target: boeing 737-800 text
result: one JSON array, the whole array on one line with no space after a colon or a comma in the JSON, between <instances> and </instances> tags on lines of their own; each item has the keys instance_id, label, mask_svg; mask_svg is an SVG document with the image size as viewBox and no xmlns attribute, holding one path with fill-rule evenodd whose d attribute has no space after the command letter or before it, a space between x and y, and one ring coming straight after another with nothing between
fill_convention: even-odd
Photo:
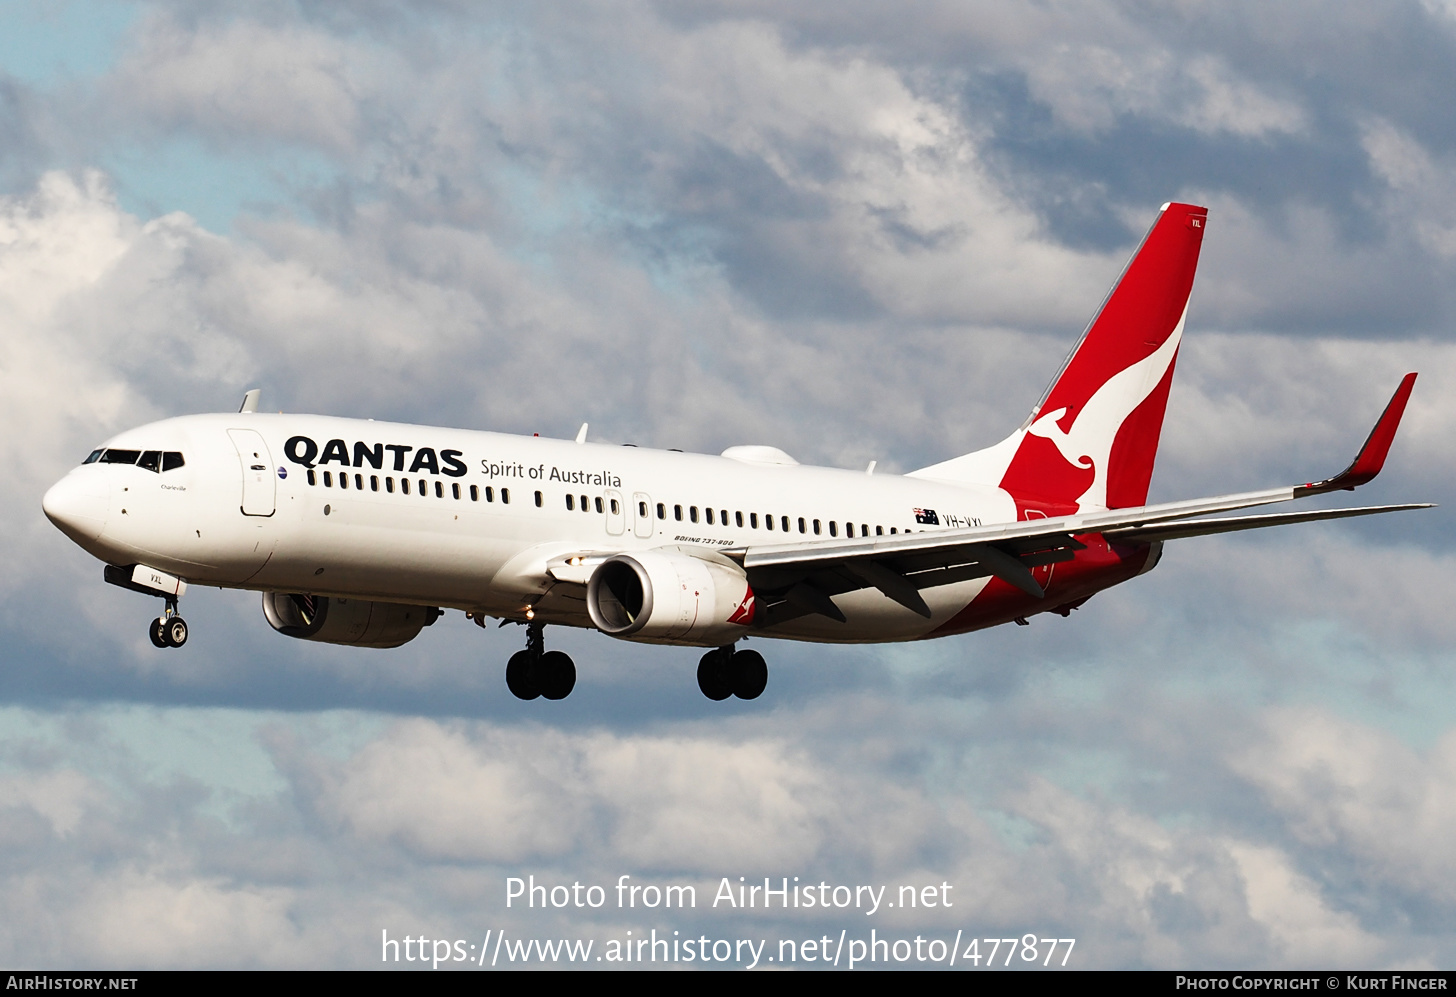
<instances>
[{"instance_id":1,"label":"boeing 737-800 text","mask_svg":"<svg viewBox=\"0 0 1456 997\"><path fill-rule=\"evenodd\" d=\"M571 658L543 647L544 624L590 627L626 640L710 648L697 667L700 689L712 699L758 697L768 678L764 658L737 643L747 636L829 642L904 641L967 632L1048 612L1066 616L1097 592L1151 570L1169 539L1414 508L1403 505L1210 518L1218 514L1356 487L1379 473L1416 377L1407 375L1350 468L1325 481L1199 500L1145 504L1207 214L1201 206L1167 204L1049 388L1019 429L993 447L900 475L803 466L774 446L735 446L716 456L586 443L585 430L571 441L304 415L258 413L255 389L238 413L183 416L127 431L104 443L45 495L44 512L73 541L105 563L105 580L166 600L150 634L157 647L182 645L188 634L177 605L189 583L261 591L264 615L273 628L288 637L376 648L398 647L453 607L482 625L491 618L525 624L528 645L506 664L506 685L520 698L564 698L577 679Z\"/></svg>"}]
</instances>

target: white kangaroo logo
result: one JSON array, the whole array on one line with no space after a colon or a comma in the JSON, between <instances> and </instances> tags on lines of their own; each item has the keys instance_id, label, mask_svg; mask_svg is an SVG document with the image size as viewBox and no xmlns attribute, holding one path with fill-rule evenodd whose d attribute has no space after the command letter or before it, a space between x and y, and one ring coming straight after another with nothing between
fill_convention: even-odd
<instances>
[{"instance_id":1,"label":"white kangaroo logo","mask_svg":"<svg viewBox=\"0 0 1456 997\"><path fill-rule=\"evenodd\" d=\"M1164 343L1152 354L1108 379L1086 402L1076 416L1070 431L1063 431L1056 423L1068 410L1064 407L1042 415L1028 427L1027 432L1051 441L1066 460L1075 467L1094 470L1094 481L1076 501L1079 509L1106 509L1107 466L1116 434L1127 417L1152 393L1169 368L1180 342L1186 316L1186 306L1184 313Z\"/></svg>"}]
</instances>

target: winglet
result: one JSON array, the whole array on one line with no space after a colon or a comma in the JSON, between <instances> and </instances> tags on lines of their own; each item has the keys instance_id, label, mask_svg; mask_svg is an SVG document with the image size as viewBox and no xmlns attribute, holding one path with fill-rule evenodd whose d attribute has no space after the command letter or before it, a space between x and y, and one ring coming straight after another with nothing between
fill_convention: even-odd
<instances>
[{"instance_id":1,"label":"winglet","mask_svg":"<svg viewBox=\"0 0 1456 997\"><path fill-rule=\"evenodd\" d=\"M1293 497L1298 498L1339 490L1351 490L1370 481L1378 475L1382 468L1411 393L1417 374L1413 371L1405 376L1366 441L1350 466L1339 474L1323 481L1296 486Z\"/></svg>"},{"instance_id":2,"label":"winglet","mask_svg":"<svg viewBox=\"0 0 1456 997\"><path fill-rule=\"evenodd\" d=\"M239 413L257 413L260 395L260 389L254 388L246 391L239 409Z\"/></svg>"}]
</instances>

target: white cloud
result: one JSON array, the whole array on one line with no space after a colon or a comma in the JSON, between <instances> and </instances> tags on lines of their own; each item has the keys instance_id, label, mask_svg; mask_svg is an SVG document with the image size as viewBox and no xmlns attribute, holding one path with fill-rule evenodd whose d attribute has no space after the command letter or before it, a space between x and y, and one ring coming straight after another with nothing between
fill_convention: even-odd
<instances>
[{"instance_id":1,"label":"white cloud","mask_svg":"<svg viewBox=\"0 0 1456 997\"><path fill-rule=\"evenodd\" d=\"M1027 54L1021 61L1036 97L1048 104L1060 122L1078 131L1097 132L1113 128L1121 118L1161 121L1205 134L1244 137L1263 137L1300 132L1306 128L1305 114L1297 103L1270 95L1248 80L1242 79L1220 58L1210 54L1190 55L1149 34L1129 40L1130 31L1124 21L1124 35L1112 44L1099 44L1096 40L1058 41Z\"/></svg>"},{"instance_id":2,"label":"white cloud","mask_svg":"<svg viewBox=\"0 0 1456 997\"><path fill-rule=\"evenodd\" d=\"M1414 138L1387 120L1373 119L1363 129L1363 145L1374 171L1387 185L1389 192L1388 212L1392 224L1411 231L1422 246L1447 262L1456 257L1456 183L1452 179L1453 156L1437 157Z\"/></svg>"},{"instance_id":3,"label":"white cloud","mask_svg":"<svg viewBox=\"0 0 1456 997\"><path fill-rule=\"evenodd\" d=\"M1306 707L1271 711L1264 719L1261 739L1234 753L1230 764L1258 788L1284 818L1295 839L1317 853L1334 852L1357 864L1358 874L1389 889L1424 896L1429 902L1446 905L1456 893L1456 862L1446 844L1452 820L1456 818L1456 734L1446 733L1424 753L1414 751L1389 735Z\"/></svg>"},{"instance_id":4,"label":"white cloud","mask_svg":"<svg viewBox=\"0 0 1456 997\"><path fill-rule=\"evenodd\" d=\"M1265 928L1282 964L1291 967L1369 964L1380 956L1380 938L1361 928L1357 919L1351 912L1333 910L1324 902L1316 886L1291 868L1288 856L1274 849L1237 844L1230 847L1246 886L1250 915Z\"/></svg>"},{"instance_id":5,"label":"white cloud","mask_svg":"<svg viewBox=\"0 0 1456 997\"><path fill-rule=\"evenodd\" d=\"M371 69L364 50L328 33L292 24L269 26L245 17L218 24L204 20L187 23L156 15L144 17L134 32L135 44L126 54L112 82L134 103L146 106L153 119L169 127L197 127L226 142L229 135L214 126L226 122L229 130L241 128L285 141L349 151L358 139L360 108L358 86L352 78Z\"/></svg>"},{"instance_id":6,"label":"white cloud","mask_svg":"<svg viewBox=\"0 0 1456 997\"><path fill-rule=\"evenodd\" d=\"M66 836L75 831L87 808L100 802L104 795L87 777L72 769L59 769L36 775L23 775L0 779L0 799L4 799L6 807L27 807L46 819L55 835Z\"/></svg>"}]
</instances>

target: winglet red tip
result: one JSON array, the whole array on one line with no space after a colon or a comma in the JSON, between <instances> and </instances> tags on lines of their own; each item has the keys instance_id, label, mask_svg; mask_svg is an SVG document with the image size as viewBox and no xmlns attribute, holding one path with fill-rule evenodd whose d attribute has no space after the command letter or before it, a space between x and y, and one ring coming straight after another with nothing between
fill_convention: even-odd
<instances>
[{"instance_id":1,"label":"winglet red tip","mask_svg":"<svg viewBox=\"0 0 1456 997\"><path fill-rule=\"evenodd\" d=\"M1412 372L1405 375L1369 436L1350 466L1333 478L1296 487L1293 495L1297 498L1337 490L1350 490L1371 480L1381 472L1418 374Z\"/></svg>"}]
</instances>

